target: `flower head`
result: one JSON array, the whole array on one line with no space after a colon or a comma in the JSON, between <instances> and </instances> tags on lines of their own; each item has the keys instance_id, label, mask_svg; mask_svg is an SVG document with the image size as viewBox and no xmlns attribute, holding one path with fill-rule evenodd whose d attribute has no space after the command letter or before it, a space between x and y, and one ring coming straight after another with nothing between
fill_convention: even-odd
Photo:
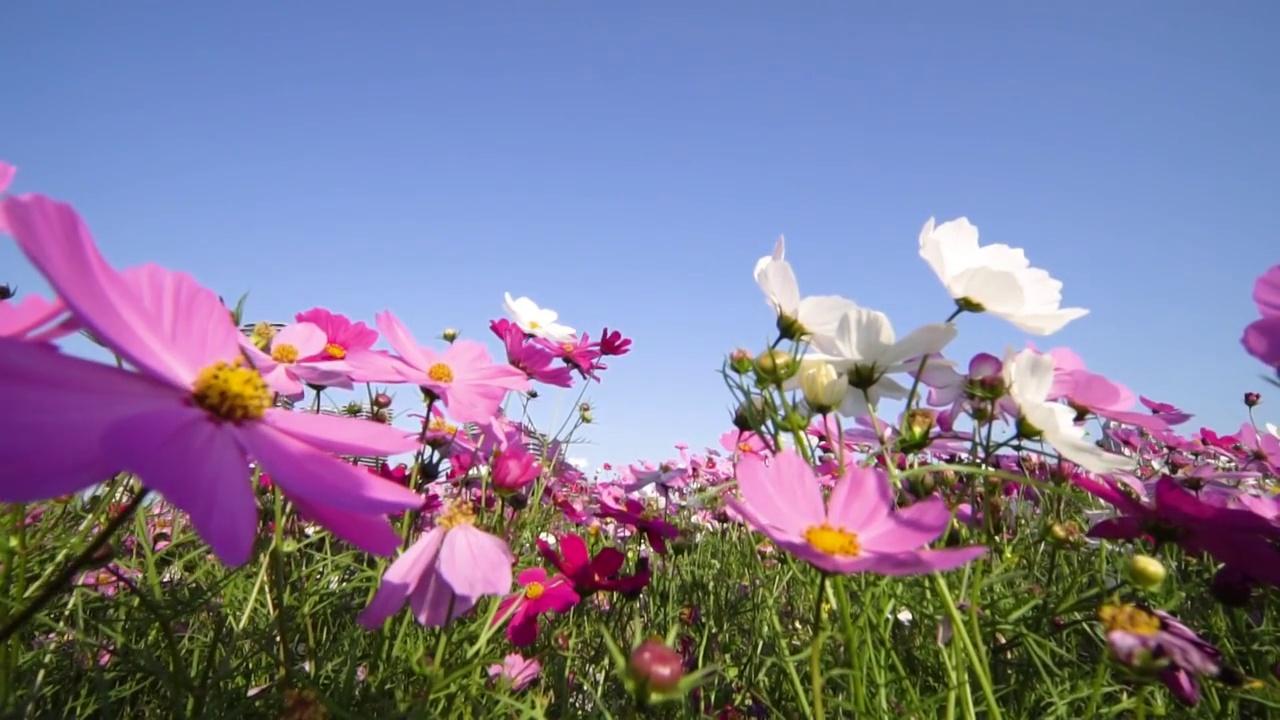
<instances>
[{"instance_id":1,"label":"flower head","mask_svg":"<svg viewBox=\"0 0 1280 720\"><path fill-rule=\"evenodd\" d=\"M936 495L896 511L888 479L882 471L852 466L836 484L826 504L816 473L795 450L784 450L767 465L759 457L747 455L740 460L737 472L742 499L725 501L757 531L765 535L779 547L822 570L842 574L865 572L893 575L925 573L958 567L986 553L985 546L937 550L921 549L945 533L952 514L941 498Z\"/></svg>"},{"instance_id":2,"label":"flower head","mask_svg":"<svg viewBox=\"0 0 1280 720\"><path fill-rule=\"evenodd\" d=\"M510 616L506 634L510 641L518 647L531 645L536 639L538 631L538 616L550 612L563 614L579 602L580 598L569 581L562 574L548 578L547 571L539 566L521 572L516 580L522 589L502 601L494 619L495 624Z\"/></svg>"},{"instance_id":3,"label":"flower head","mask_svg":"<svg viewBox=\"0 0 1280 720\"><path fill-rule=\"evenodd\" d=\"M1071 321L1087 314L1087 310L1079 308L1060 308L1062 283L1054 279L1044 270L1032 267L1022 250L999 244L978 246L978 228L962 217L936 226L933 217L926 222L919 235L919 254L928 263L959 306L967 310L988 312L1004 319L1024 331L1036 335L1051 335Z\"/></svg>"},{"instance_id":4,"label":"flower head","mask_svg":"<svg viewBox=\"0 0 1280 720\"><path fill-rule=\"evenodd\" d=\"M801 299L796 278L793 269L785 259L785 239L779 236L772 254L759 259L755 267L754 274L757 283L765 295L766 300L777 316L777 327L784 336L794 340L805 339L820 350L832 352L831 340L835 333L843 313L854 306L853 301L837 296L812 296Z\"/></svg>"},{"instance_id":5,"label":"flower head","mask_svg":"<svg viewBox=\"0 0 1280 720\"><path fill-rule=\"evenodd\" d=\"M527 297L513 298L510 293L505 293L504 308L518 326L527 334L557 343L572 342L576 333L575 329L558 323L558 315L556 311L540 307L531 299Z\"/></svg>"}]
</instances>

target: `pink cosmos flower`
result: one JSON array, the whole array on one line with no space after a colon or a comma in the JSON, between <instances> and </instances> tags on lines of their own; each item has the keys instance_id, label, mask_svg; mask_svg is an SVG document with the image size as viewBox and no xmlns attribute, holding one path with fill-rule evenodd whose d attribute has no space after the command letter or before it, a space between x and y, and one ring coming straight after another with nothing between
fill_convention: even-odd
<instances>
[{"instance_id":1,"label":"pink cosmos flower","mask_svg":"<svg viewBox=\"0 0 1280 720\"><path fill-rule=\"evenodd\" d=\"M1275 265L1257 279L1254 290L1253 298L1262 317L1246 327L1241 342L1249 353L1271 367L1280 369L1280 265Z\"/></svg>"},{"instance_id":2,"label":"pink cosmos flower","mask_svg":"<svg viewBox=\"0 0 1280 720\"><path fill-rule=\"evenodd\" d=\"M597 362L602 355L595 344L589 342L589 333L584 333L579 337L559 343L544 339L540 341L559 358L571 367L577 370L585 378L600 382L596 371L603 368Z\"/></svg>"},{"instance_id":3,"label":"pink cosmos flower","mask_svg":"<svg viewBox=\"0 0 1280 720\"><path fill-rule=\"evenodd\" d=\"M1158 415L1170 426L1177 425L1185 422L1194 416L1189 414L1170 404L1151 400L1143 396L1139 396L1140 403L1149 409L1154 415Z\"/></svg>"},{"instance_id":4,"label":"pink cosmos flower","mask_svg":"<svg viewBox=\"0 0 1280 720\"><path fill-rule=\"evenodd\" d=\"M537 456L529 452L522 443L510 443L505 448L496 451L490 463L492 485L498 493L509 493L518 492L531 483L541 474L542 467Z\"/></svg>"},{"instance_id":5,"label":"pink cosmos flower","mask_svg":"<svg viewBox=\"0 0 1280 720\"><path fill-rule=\"evenodd\" d=\"M379 329L398 355L397 361L380 368L364 366L359 380L370 382L412 383L436 395L455 420L465 423L486 423L495 416L508 390L526 391L532 386L524 373L508 365L493 363L485 347L477 341L456 340L442 353L417 344L405 326L388 311L377 314L376 322Z\"/></svg>"},{"instance_id":6,"label":"pink cosmos flower","mask_svg":"<svg viewBox=\"0 0 1280 720\"><path fill-rule=\"evenodd\" d=\"M318 307L295 314L295 323L312 323L325 333L325 344L321 351L312 356L305 356L304 360L345 360L348 355L360 351L371 351L378 338L378 333L363 322L353 322L344 315L331 312L328 309Z\"/></svg>"},{"instance_id":7,"label":"pink cosmos flower","mask_svg":"<svg viewBox=\"0 0 1280 720\"><path fill-rule=\"evenodd\" d=\"M148 264L121 275L100 254L82 220L71 206L37 195L9 196L0 205L0 214L20 247L83 326L137 372L63 355L50 346L0 338L0 396L26 410L3 424L0 452L0 501L26 502L78 492L127 469L189 515L193 526L225 564L238 565L249 559L258 529L258 502L250 480L250 459L260 463L305 516L328 527L334 534L371 553L390 554L400 543L385 514L422 505L422 497L333 457L332 453L381 456L411 451L417 442L398 429L378 423L286 411L272 407L272 395L258 371L244 364L239 333L218 297L187 275Z\"/></svg>"},{"instance_id":8,"label":"pink cosmos flower","mask_svg":"<svg viewBox=\"0 0 1280 720\"><path fill-rule=\"evenodd\" d=\"M503 341L509 364L525 373L529 378L549 385L568 388L574 383L571 368L555 363L555 355L540 344L530 341L527 335L517 324L505 319L491 321L490 327L496 336Z\"/></svg>"},{"instance_id":9,"label":"pink cosmos flower","mask_svg":"<svg viewBox=\"0 0 1280 720\"><path fill-rule=\"evenodd\" d=\"M888 479L881 471L850 466L844 479L838 482L824 508L823 494L815 473L799 454L789 449L775 456L769 466L755 456L746 456L739 462L737 474L742 500L725 500L757 531L765 535L779 547L826 572L842 574L869 572L895 576L953 569L982 556L988 550L982 546L938 550L920 549L944 534L952 515L942 499L936 495L896 511Z\"/></svg>"},{"instance_id":10,"label":"pink cosmos flower","mask_svg":"<svg viewBox=\"0 0 1280 720\"><path fill-rule=\"evenodd\" d=\"M328 337L320 327L309 322L299 322L281 328L272 339L269 354L262 352L246 337L242 341L242 347L254 365L262 374L271 389L294 401L300 400L305 394L304 383L322 387L335 387L350 389L354 386L348 377L349 368L344 361L330 359L325 352Z\"/></svg>"},{"instance_id":11,"label":"pink cosmos flower","mask_svg":"<svg viewBox=\"0 0 1280 720\"><path fill-rule=\"evenodd\" d=\"M580 598L566 578L560 574L548 579L546 569L538 566L521 571L517 579L523 590L504 599L500 605L493 621L496 624L511 615L506 635L517 648L534 644L538 631L538 616L551 611L562 615L579 602Z\"/></svg>"},{"instance_id":12,"label":"pink cosmos flower","mask_svg":"<svg viewBox=\"0 0 1280 720\"><path fill-rule=\"evenodd\" d=\"M659 554L665 554L667 550L666 541L676 539L679 535L679 530L671 524L660 518L643 503L631 498L622 498L618 500L602 495L597 513L599 517L612 519L618 522L634 528L643 534L651 547Z\"/></svg>"},{"instance_id":13,"label":"pink cosmos flower","mask_svg":"<svg viewBox=\"0 0 1280 720\"><path fill-rule=\"evenodd\" d=\"M427 627L442 627L472 609L481 596L488 595L505 595L512 586L512 565L515 559L505 541L474 526L474 515L468 502L455 501L440 517L435 527L424 534L387 568L373 599L357 619L366 629L377 629L407 601L418 622Z\"/></svg>"},{"instance_id":14,"label":"pink cosmos flower","mask_svg":"<svg viewBox=\"0 0 1280 720\"><path fill-rule=\"evenodd\" d=\"M532 658L527 659L517 653L506 655L503 663L489 666L488 671L491 678L498 679L509 686L511 691L517 692L523 689L539 677L541 669L539 661Z\"/></svg>"},{"instance_id":15,"label":"pink cosmos flower","mask_svg":"<svg viewBox=\"0 0 1280 720\"><path fill-rule=\"evenodd\" d=\"M1168 431L1169 426L1160 415L1131 411L1137 396L1128 388L1087 370L1084 362L1075 352L1067 348L1056 348L1047 352L1054 359L1054 381L1046 399L1051 400L1065 399L1077 412L1079 417L1091 412L1103 418L1121 423L1135 425L1153 432Z\"/></svg>"},{"instance_id":16,"label":"pink cosmos flower","mask_svg":"<svg viewBox=\"0 0 1280 720\"><path fill-rule=\"evenodd\" d=\"M601 340L598 345L599 352L605 356L620 356L629 353L632 340L624 337L619 331L611 331L606 327L602 332Z\"/></svg>"}]
</instances>

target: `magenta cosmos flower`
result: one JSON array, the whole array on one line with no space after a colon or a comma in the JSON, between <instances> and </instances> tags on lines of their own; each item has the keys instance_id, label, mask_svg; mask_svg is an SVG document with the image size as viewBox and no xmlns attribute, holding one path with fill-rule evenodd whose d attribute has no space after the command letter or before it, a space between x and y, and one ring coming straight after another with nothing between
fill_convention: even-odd
<instances>
[{"instance_id":1,"label":"magenta cosmos flower","mask_svg":"<svg viewBox=\"0 0 1280 720\"><path fill-rule=\"evenodd\" d=\"M378 628L401 608L407 600L418 622L427 627L441 627L470 610L483 595L505 595L511 588L514 557L505 541L474 526L474 515L468 503L456 502L440 516L436 526L423 535L388 568L373 599L357 620L369 630Z\"/></svg>"},{"instance_id":2,"label":"magenta cosmos flower","mask_svg":"<svg viewBox=\"0 0 1280 720\"><path fill-rule=\"evenodd\" d=\"M187 275L148 264L119 274L101 255L73 207L38 195L10 196L0 203L0 215L23 250L78 321L136 372L63 355L51 346L0 338L0 396L24 410L2 422L0 501L26 502L78 492L123 471L131 472L189 515L193 525L224 563L237 566L249 559L258 529L258 503L250 478L250 460L258 462L304 514L365 551L392 554L400 542L385 515L422 505L423 498L399 485L380 479L331 455L390 455L413 450L417 442L401 431L383 424L277 409L263 376L243 360L238 330L218 297Z\"/></svg>"},{"instance_id":3,"label":"magenta cosmos flower","mask_svg":"<svg viewBox=\"0 0 1280 720\"><path fill-rule=\"evenodd\" d=\"M272 338L269 353L258 350L247 337L242 342L242 348L262 375L272 390L295 402L302 399L305 393L304 383L321 387L338 387L350 390L353 386L348 377L350 369L344 361L334 360L326 355L327 336L319 326L309 322L298 322L281 328Z\"/></svg>"},{"instance_id":4,"label":"magenta cosmos flower","mask_svg":"<svg viewBox=\"0 0 1280 720\"><path fill-rule=\"evenodd\" d=\"M1271 367L1280 369L1280 264L1271 268L1257 279L1254 290L1253 298L1262 317L1247 326L1241 342L1249 353Z\"/></svg>"},{"instance_id":5,"label":"magenta cosmos flower","mask_svg":"<svg viewBox=\"0 0 1280 720\"><path fill-rule=\"evenodd\" d=\"M952 514L940 497L934 496L896 511L888 478L878 470L851 466L843 479L837 482L824 508L822 488L813 469L793 450L784 450L767 465L758 456L744 456L736 469L742 500L727 499L727 503L753 527L782 548L823 571L840 574L871 572L887 575L903 575L953 569L985 554L984 546L934 550L920 549L944 533Z\"/></svg>"},{"instance_id":6,"label":"magenta cosmos flower","mask_svg":"<svg viewBox=\"0 0 1280 720\"><path fill-rule=\"evenodd\" d=\"M443 353L418 345L405 326L389 312L382 312L376 318L377 327L399 356L390 363L368 363L353 361L359 368L355 379L366 382L412 383L437 396L453 418L461 423L485 423L493 418L509 390L527 391L531 386L524 372L508 365L493 363L485 347L477 341L460 340L453 342Z\"/></svg>"},{"instance_id":7,"label":"magenta cosmos flower","mask_svg":"<svg viewBox=\"0 0 1280 720\"><path fill-rule=\"evenodd\" d=\"M510 620L506 632L508 638L517 648L534 644L538 633L538 616L550 612L564 614L579 602L580 598L566 577L557 575L548 579L547 571L539 566L523 570L516 579L523 589L504 599L500 605L493 622L499 623L510 614Z\"/></svg>"}]
</instances>

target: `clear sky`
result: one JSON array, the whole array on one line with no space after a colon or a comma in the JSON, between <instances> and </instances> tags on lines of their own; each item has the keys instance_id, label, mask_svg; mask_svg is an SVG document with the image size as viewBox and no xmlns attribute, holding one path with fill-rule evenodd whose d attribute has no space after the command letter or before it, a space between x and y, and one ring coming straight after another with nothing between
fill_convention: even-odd
<instances>
[{"instance_id":1,"label":"clear sky","mask_svg":"<svg viewBox=\"0 0 1280 720\"><path fill-rule=\"evenodd\" d=\"M949 313L948 297L916 251L924 220L969 215L987 241L1025 247L1031 260L1065 282L1065 301L1093 311L1038 347L1072 346L1097 370L1153 398L1179 403L1206 424L1234 432L1244 416L1241 393L1266 387L1238 339L1255 312L1249 297L1254 278L1280 258L1273 219L1279 181L1280 3L1131 1L1121 3L543 2L55 3L17 0L0 5L0 156L20 166L15 192L38 191L74 202L118 267L149 260L186 271L229 298L250 290L249 317L281 320L317 304L364 320L389 307L424 341L449 325L488 342L487 320L500 315L503 291L530 296L582 331L616 326L636 342L588 395L598 406L592 446L577 452L594 463L671 457L673 442L712 446L727 427L729 398L717 375L722 356L738 344L760 350L772 330L771 316L750 274L781 233L805 294L839 293L887 313L901 334ZM950 354L960 358L1027 339L996 319L966 317ZM0 244L0 280L43 291L12 245ZM1277 420L1280 392L1261 414ZM543 394L548 416L558 393Z\"/></svg>"}]
</instances>

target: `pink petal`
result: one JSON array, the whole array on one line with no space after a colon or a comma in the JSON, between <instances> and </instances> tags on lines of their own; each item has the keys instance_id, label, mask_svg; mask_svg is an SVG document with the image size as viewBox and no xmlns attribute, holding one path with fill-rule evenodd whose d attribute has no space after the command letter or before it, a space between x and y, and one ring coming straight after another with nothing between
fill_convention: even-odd
<instances>
[{"instance_id":1,"label":"pink petal","mask_svg":"<svg viewBox=\"0 0 1280 720\"><path fill-rule=\"evenodd\" d=\"M462 524L448 531L439 557L439 573L457 594L475 599L483 595L503 595L510 591L512 584L512 564L515 559L504 540L468 524Z\"/></svg>"},{"instance_id":2,"label":"pink petal","mask_svg":"<svg viewBox=\"0 0 1280 720\"><path fill-rule=\"evenodd\" d=\"M319 450L324 450L335 454L365 456L388 456L415 451L418 446L418 440L403 430L394 426L364 420L295 411L273 410L267 412L264 422L274 428Z\"/></svg>"},{"instance_id":3,"label":"pink petal","mask_svg":"<svg viewBox=\"0 0 1280 720\"><path fill-rule=\"evenodd\" d=\"M195 529L224 564L234 567L245 563L251 555L258 529L259 517L257 501L250 479L250 469L246 455L236 441L235 436L201 410L178 403L136 416L127 424L116 425L104 439L122 455L127 469L138 475L142 483L157 490L172 504L188 514Z\"/></svg>"},{"instance_id":4,"label":"pink petal","mask_svg":"<svg viewBox=\"0 0 1280 720\"><path fill-rule=\"evenodd\" d=\"M525 586L535 582L545 584L547 573L545 569L541 567L531 567L521 572L518 576L517 580L520 585Z\"/></svg>"},{"instance_id":5,"label":"pink petal","mask_svg":"<svg viewBox=\"0 0 1280 720\"><path fill-rule=\"evenodd\" d=\"M402 607L408 597L423 580L434 564L444 537L444 530L434 529L422 536L388 567L370 604L362 611L357 620L364 627L371 630L379 627Z\"/></svg>"},{"instance_id":6,"label":"pink petal","mask_svg":"<svg viewBox=\"0 0 1280 720\"><path fill-rule=\"evenodd\" d=\"M826 519L826 511L823 505L822 491L812 470L800 455L793 450L786 450L773 457L771 466L766 467L762 459L749 455L742 458L737 467L737 477L741 494L753 513L765 523L790 534L801 535L806 528L822 524Z\"/></svg>"},{"instance_id":7,"label":"pink petal","mask_svg":"<svg viewBox=\"0 0 1280 720\"><path fill-rule=\"evenodd\" d=\"M291 498L301 516L308 520L322 525L335 536L366 552L382 556L391 556L401 546L401 538L386 516L354 513L334 508L318 505L313 505L297 497Z\"/></svg>"},{"instance_id":8,"label":"pink petal","mask_svg":"<svg viewBox=\"0 0 1280 720\"><path fill-rule=\"evenodd\" d=\"M327 343L327 336L323 330L315 324L307 322L299 322L281 328L274 337L272 343L272 348L284 345L290 345L296 349L300 358L310 357L322 351Z\"/></svg>"},{"instance_id":9,"label":"pink petal","mask_svg":"<svg viewBox=\"0 0 1280 720\"><path fill-rule=\"evenodd\" d=\"M395 351L406 361L420 371L425 372L434 361L434 353L419 346L407 328L389 311L385 311L375 316L377 327Z\"/></svg>"},{"instance_id":10,"label":"pink petal","mask_svg":"<svg viewBox=\"0 0 1280 720\"><path fill-rule=\"evenodd\" d=\"M0 193L6 192L16 174L18 168L0 159Z\"/></svg>"},{"instance_id":11,"label":"pink petal","mask_svg":"<svg viewBox=\"0 0 1280 720\"><path fill-rule=\"evenodd\" d=\"M982 556L988 551L985 546L973 546L964 548L929 550L918 550L887 554L879 554L868 556L858 570L884 575L895 576L930 573L937 571L947 571L964 565Z\"/></svg>"},{"instance_id":12,"label":"pink petal","mask_svg":"<svg viewBox=\"0 0 1280 720\"><path fill-rule=\"evenodd\" d=\"M871 526L893 510L894 504L889 478L881 471L854 466L847 468L845 479L837 480L828 502L827 520L832 526L854 531Z\"/></svg>"},{"instance_id":13,"label":"pink petal","mask_svg":"<svg viewBox=\"0 0 1280 720\"><path fill-rule=\"evenodd\" d=\"M1280 265L1276 265L1261 275L1256 281L1253 296L1259 311L1264 317L1280 316Z\"/></svg>"},{"instance_id":14,"label":"pink petal","mask_svg":"<svg viewBox=\"0 0 1280 720\"><path fill-rule=\"evenodd\" d=\"M0 337L26 338L34 331L47 325L60 316L68 312L65 306L59 301L48 301L36 295L27 295L20 302L0 301Z\"/></svg>"},{"instance_id":15,"label":"pink petal","mask_svg":"<svg viewBox=\"0 0 1280 720\"><path fill-rule=\"evenodd\" d=\"M937 539L945 530L950 520L951 512L941 498L935 495L885 516L877 522L858 533L859 544L867 551L875 553L893 553L917 549Z\"/></svg>"},{"instance_id":16,"label":"pink petal","mask_svg":"<svg viewBox=\"0 0 1280 720\"><path fill-rule=\"evenodd\" d=\"M145 376L62 354L52 346L0 338L0 393L13 415L3 430L0 457L0 501L25 502L62 496L103 482L125 469L124 458L104 438L108 430L135 415L148 413L160 407L180 407L181 399L171 388Z\"/></svg>"},{"instance_id":17,"label":"pink petal","mask_svg":"<svg viewBox=\"0 0 1280 720\"><path fill-rule=\"evenodd\" d=\"M1268 365L1280 367L1280 315L1272 315L1255 321L1246 327L1241 341L1246 350L1253 356Z\"/></svg>"},{"instance_id":18,"label":"pink petal","mask_svg":"<svg viewBox=\"0 0 1280 720\"><path fill-rule=\"evenodd\" d=\"M385 514L421 507L426 500L402 485L382 478L325 453L265 423L253 423L238 427L238 436L250 454L289 496L301 498L311 506L325 506L359 514Z\"/></svg>"}]
</instances>

